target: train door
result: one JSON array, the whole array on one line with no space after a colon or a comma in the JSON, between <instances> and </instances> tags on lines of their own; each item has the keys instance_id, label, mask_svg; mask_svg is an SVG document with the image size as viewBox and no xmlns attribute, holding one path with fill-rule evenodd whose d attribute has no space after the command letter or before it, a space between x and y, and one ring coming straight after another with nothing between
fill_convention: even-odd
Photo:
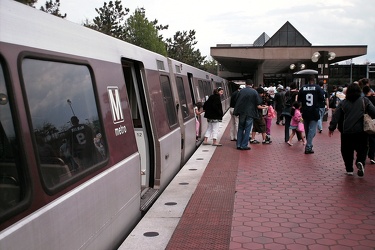
<instances>
[{"instance_id":1,"label":"train door","mask_svg":"<svg viewBox=\"0 0 375 250\"><path fill-rule=\"evenodd\" d=\"M139 64L124 60L122 60L122 65L129 101L130 110L131 110L134 127L137 146L140 153L141 161L141 168L140 172L142 189L143 194L150 188L154 186L154 170L153 166L155 161L152 132L148 114L149 114L146 103L146 98L144 93L142 71Z\"/></svg>"}]
</instances>

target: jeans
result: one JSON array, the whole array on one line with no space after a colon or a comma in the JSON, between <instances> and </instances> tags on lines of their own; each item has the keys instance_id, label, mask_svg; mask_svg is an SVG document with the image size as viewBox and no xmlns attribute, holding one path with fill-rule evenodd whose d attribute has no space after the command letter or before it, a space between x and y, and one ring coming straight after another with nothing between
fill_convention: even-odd
<instances>
[{"instance_id":1,"label":"jeans","mask_svg":"<svg viewBox=\"0 0 375 250\"><path fill-rule=\"evenodd\" d=\"M317 128L320 132L322 129L322 123L325 112L325 108L319 108L319 112L320 118L318 121L317 126Z\"/></svg>"},{"instance_id":2,"label":"jeans","mask_svg":"<svg viewBox=\"0 0 375 250\"><path fill-rule=\"evenodd\" d=\"M237 148L244 148L248 147L248 145L250 133L251 128L253 124L253 118L249 116L244 115L240 115L239 118L238 128L237 139Z\"/></svg>"},{"instance_id":3,"label":"jeans","mask_svg":"<svg viewBox=\"0 0 375 250\"><path fill-rule=\"evenodd\" d=\"M285 125L284 131L285 129L285 135L284 137L286 143L289 139L289 129L292 117L290 116L284 115L285 122L284 127Z\"/></svg>"},{"instance_id":4,"label":"jeans","mask_svg":"<svg viewBox=\"0 0 375 250\"><path fill-rule=\"evenodd\" d=\"M312 150L313 144L312 145L313 139L316 135L317 125L318 121L314 120L304 120L304 125L306 137L306 145L305 150Z\"/></svg>"}]
</instances>

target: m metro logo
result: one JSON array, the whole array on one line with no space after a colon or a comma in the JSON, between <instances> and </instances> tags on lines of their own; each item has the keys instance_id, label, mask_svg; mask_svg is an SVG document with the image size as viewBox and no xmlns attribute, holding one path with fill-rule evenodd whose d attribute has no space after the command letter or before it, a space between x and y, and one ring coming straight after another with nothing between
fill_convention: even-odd
<instances>
[{"instance_id":1,"label":"m metro logo","mask_svg":"<svg viewBox=\"0 0 375 250\"><path fill-rule=\"evenodd\" d=\"M116 124L123 122L124 122L124 117L120 99L119 90L117 86L108 86L107 89L110 103L111 107L113 123Z\"/></svg>"},{"instance_id":2,"label":"m metro logo","mask_svg":"<svg viewBox=\"0 0 375 250\"><path fill-rule=\"evenodd\" d=\"M111 107L113 123L116 124L124 122L124 118L123 111L121 107L121 103L120 99L119 90L117 86L108 86L107 89L110 103ZM115 128L114 132L116 136L118 136L126 133L128 131L127 130L126 126L120 125L119 127Z\"/></svg>"}]
</instances>

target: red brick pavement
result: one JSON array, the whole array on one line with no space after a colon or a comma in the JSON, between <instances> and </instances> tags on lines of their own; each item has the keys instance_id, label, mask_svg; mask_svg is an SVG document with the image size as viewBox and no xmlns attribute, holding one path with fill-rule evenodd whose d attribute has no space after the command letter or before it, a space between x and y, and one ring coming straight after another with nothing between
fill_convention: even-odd
<instances>
[{"instance_id":1,"label":"red brick pavement","mask_svg":"<svg viewBox=\"0 0 375 250\"><path fill-rule=\"evenodd\" d=\"M251 151L240 151L235 149L235 143L229 140L229 126L227 127L221 140L223 147L217 148L166 249L320 249L344 250L349 249L375 249L375 165L367 164L364 177L346 176L345 169L340 153L339 132L335 132L334 136L330 138L327 131L328 122L324 122L324 132L316 135L313 143L315 154L305 155L303 145L294 138L294 146L285 144L283 134L284 126L272 124L272 145L251 145ZM257 134L257 140L262 139Z\"/></svg>"}]
</instances>

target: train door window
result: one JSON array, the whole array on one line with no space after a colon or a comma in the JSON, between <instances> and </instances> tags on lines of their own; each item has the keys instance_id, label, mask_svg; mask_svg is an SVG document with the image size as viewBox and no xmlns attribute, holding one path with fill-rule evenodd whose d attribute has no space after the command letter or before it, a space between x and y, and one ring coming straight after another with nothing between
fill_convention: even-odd
<instances>
[{"instance_id":1,"label":"train door window","mask_svg":"<svg viewBox=\"0 0 375 250\"><path fill-rule=\"evenodd\" d=\"M204 95L208 98L209 96L213 94L213 90L211 85L210 82L206 81L205 80L203 87Z\"/></svg>"},{"instance_id":2,"label":"train door window","mask_svg":"<svg viewBox=\"0 0 375 250\"><path fill-rule=\"evenodd\" d=\"M98 109L95 98L93 84L89 68L87 66L60 62L26 58L22 62L22 73L32 126L33 133L35 140L36 154L43 183L49 193L57 192L73 179L78 179L98 166L107 159L106 144L98 113Z\"/></svg>"},{"instance_id":3,"label":"train door window","mask_svg":"<svg viewBox=\"0 0 375 250\"><path fill-rule=\"evenodd\" d=\"M170 82L168 76L161 75L160 78L161 82L161 86L164 102L165 107L168 119L168 122L170 126L177 124L177 117L174 104Z\"/></svg>"},{"instance_id":4,"label":"train door window","mask_svg":"<svg viewBox=\"0 0 375 250\"><path fill-rule=\"evenodd\" d=\"M3 218L5 214L20 203L24 199L26 192L26 186L23 179L21 169L21 157L19 141L18 137L15 131L12 112L10 106L4 73L6 72L3 64L1 62L0 73L0 218Z\"/></svg>"},{"instance_id":5,"label":"train door window","mask_svg":"<svg viewBox=\"0 0 375 250\"><path fill-rule=\"evenodd\" d=\"M184 88L183 81L182 77L177 77L176 80L177 89L179 97L179 99L181 107L182 114L184 119L189 117L189 112L190 114L187 103L185 90Z\"/></svg>"},{"instance_id":6,"label":"train door window","mask_svg":"<svg viewBox=\"0 0 375 250\"><path fill-rule=\"evenodd\" d=\"M204 102L206 99L206 97L204 93L204 82L202 80L198 80L198 94L200 102Z\"/></svg>"}]
</instances>

